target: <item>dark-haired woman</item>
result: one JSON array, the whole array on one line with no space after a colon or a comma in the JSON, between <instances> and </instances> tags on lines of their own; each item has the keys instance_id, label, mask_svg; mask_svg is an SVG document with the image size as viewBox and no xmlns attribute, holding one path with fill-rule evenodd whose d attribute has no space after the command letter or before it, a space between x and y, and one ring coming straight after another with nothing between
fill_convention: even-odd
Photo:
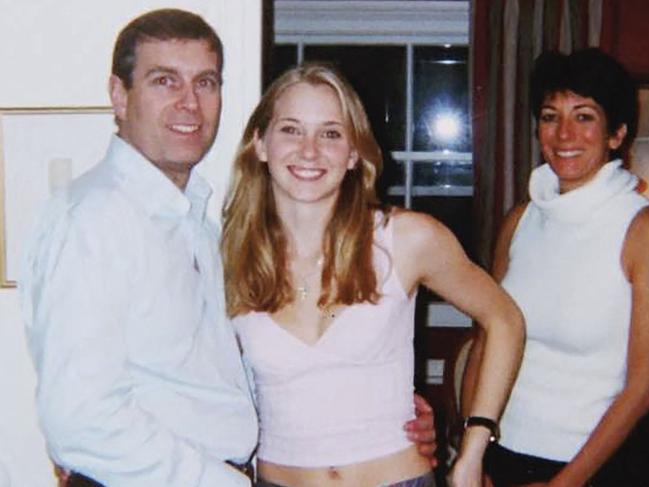
<instances>
[{"instance_id":1,"label":"dark-haired woman","mask_svg":"<svg viewBox=\"0 0 649 487\"><path fill-rule=\"evenodd\" d=\"M501 422L501 442L490 448L486 467L495 486L543 485L568 487L589 486L631 487L649 484L630 478L628 471L609 461L649 406L649 213L646 199L637 193L638 179L624 168L624 161L637 129L636 87L627 72L612 58L593 47L567 55L546 52L537 59L532 78L532 109L537 122L538 136L545 164L534 170L529 183L530 202L514 208L505 221L497 243L493 273L522 309L528 328L523 363ZM468 378L481 352L481 341L478 337L469 365Z\"/></svg>"}]
</instances>

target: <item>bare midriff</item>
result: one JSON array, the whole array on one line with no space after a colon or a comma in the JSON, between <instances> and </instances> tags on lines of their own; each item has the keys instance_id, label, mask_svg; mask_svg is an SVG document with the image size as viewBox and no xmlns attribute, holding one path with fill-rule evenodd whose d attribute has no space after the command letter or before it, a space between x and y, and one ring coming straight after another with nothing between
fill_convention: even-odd
<instances>
[{"instance_id":1,"label":"bare midriff","mask_svg":"<svg viewBox=\"0 0 649 487\"><path fill-rule=\"evenodd\" d=\"M260 477L269 482L288 487L376 487L380 485L387 485L424 475L431 470L429 460L419 455L415 445L396 453L367 461L341 466L332 465L327 467L309 468L280 465L260 460L258 464L258 472Z\"/></svg>"}]
</instances>

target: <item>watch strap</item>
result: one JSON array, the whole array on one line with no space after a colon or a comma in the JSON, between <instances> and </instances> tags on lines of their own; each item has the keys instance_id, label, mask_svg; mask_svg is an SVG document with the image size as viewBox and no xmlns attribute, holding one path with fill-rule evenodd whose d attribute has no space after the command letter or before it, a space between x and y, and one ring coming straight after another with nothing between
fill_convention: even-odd
<instances>
[{"instance_id":1,"label":"watch strap","mask_svg":"<svg viewBox=\"0 0 649 487\"><path fill-rule=\"evenodd\" d=\"M497 422L489 418L481 416L469 416L464 419L464 429L477 426L486 428L491 432L489 439L490 442L497 442L500 437L500 432L499 427Z\"/></svg>"}]
</instances>

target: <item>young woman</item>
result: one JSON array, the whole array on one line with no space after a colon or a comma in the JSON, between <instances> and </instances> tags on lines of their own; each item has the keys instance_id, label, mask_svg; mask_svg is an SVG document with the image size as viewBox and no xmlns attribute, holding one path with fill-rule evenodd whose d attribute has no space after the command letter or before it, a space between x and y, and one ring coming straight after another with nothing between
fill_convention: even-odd
<instances>
[{"instance_id":1,"label":"young woman","mask_svg":"<svg viewBox=\"0 0 649 487\"><path fill-rule=\"evenodd\" d=\"M623 161L634 139L637 126L636 88L630 76L614 59L594 48L569 54L545 53L537 59L532 78L532 109L537 122L539 143L546 163L533 172L529 186L531 202L515 207L507 219L499 238L494 261L494 275L522 308L527 324L527 341L522 366L501 423L502 436L500 445L490 448L487 466L495 486L543 485L558 486L637 487L649 485L649 478L633 479L633 471L618 460L607 462L649 406L649 233L649 211L646 200L636 192L638 179L623 168ZM481 355L482 340L476 341L475 358Z\"/></svg>"},{"instance_id":2,"label":"young woman","mask_svg":"<svg viewBox=\"0 0 649 487\"><path fill-rule=\"evenodd\" d=\"M318 487L432 486L429 461L420 456L403 431L402 424L412 417L414 301L421 283L475 318L481 325L487 338L471 415L476 416L464 436L462 451L451 476L454 486L480 486L482 456L506 400L522 354L523 322L515 303L478 267L471 263L450 231L428 215L402 210L380 208L373 187L381 165L381 156L362 106L353 88L329 67L308 65L285 72L267 91L249 120L235 163L233 183L225 206L222 251L224 259L228 308L240 338L244 355L253 372L261 429L257 464L262 486Z\"/></svg>"}]
</instances>

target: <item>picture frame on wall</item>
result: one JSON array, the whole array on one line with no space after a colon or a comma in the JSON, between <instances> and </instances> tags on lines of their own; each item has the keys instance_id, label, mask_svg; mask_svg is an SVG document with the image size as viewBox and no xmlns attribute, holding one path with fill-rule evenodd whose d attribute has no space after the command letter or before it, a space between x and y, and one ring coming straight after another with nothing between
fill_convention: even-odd
<instances>
[{"instance_id":1,"label":"picture frame on wall","mask_svg":"<svg viewBox=\"0 0 649 487\"><path fill-rule=\"evenodd\" d=\"M115 132L114 116L111 107L89 107L0 108L0 287L7 288L16 286L27 241L36 223L38 216L49 196L65 188L70 181L90 168L104 156L111 134Z\"/></svg>"}]
</instances>

